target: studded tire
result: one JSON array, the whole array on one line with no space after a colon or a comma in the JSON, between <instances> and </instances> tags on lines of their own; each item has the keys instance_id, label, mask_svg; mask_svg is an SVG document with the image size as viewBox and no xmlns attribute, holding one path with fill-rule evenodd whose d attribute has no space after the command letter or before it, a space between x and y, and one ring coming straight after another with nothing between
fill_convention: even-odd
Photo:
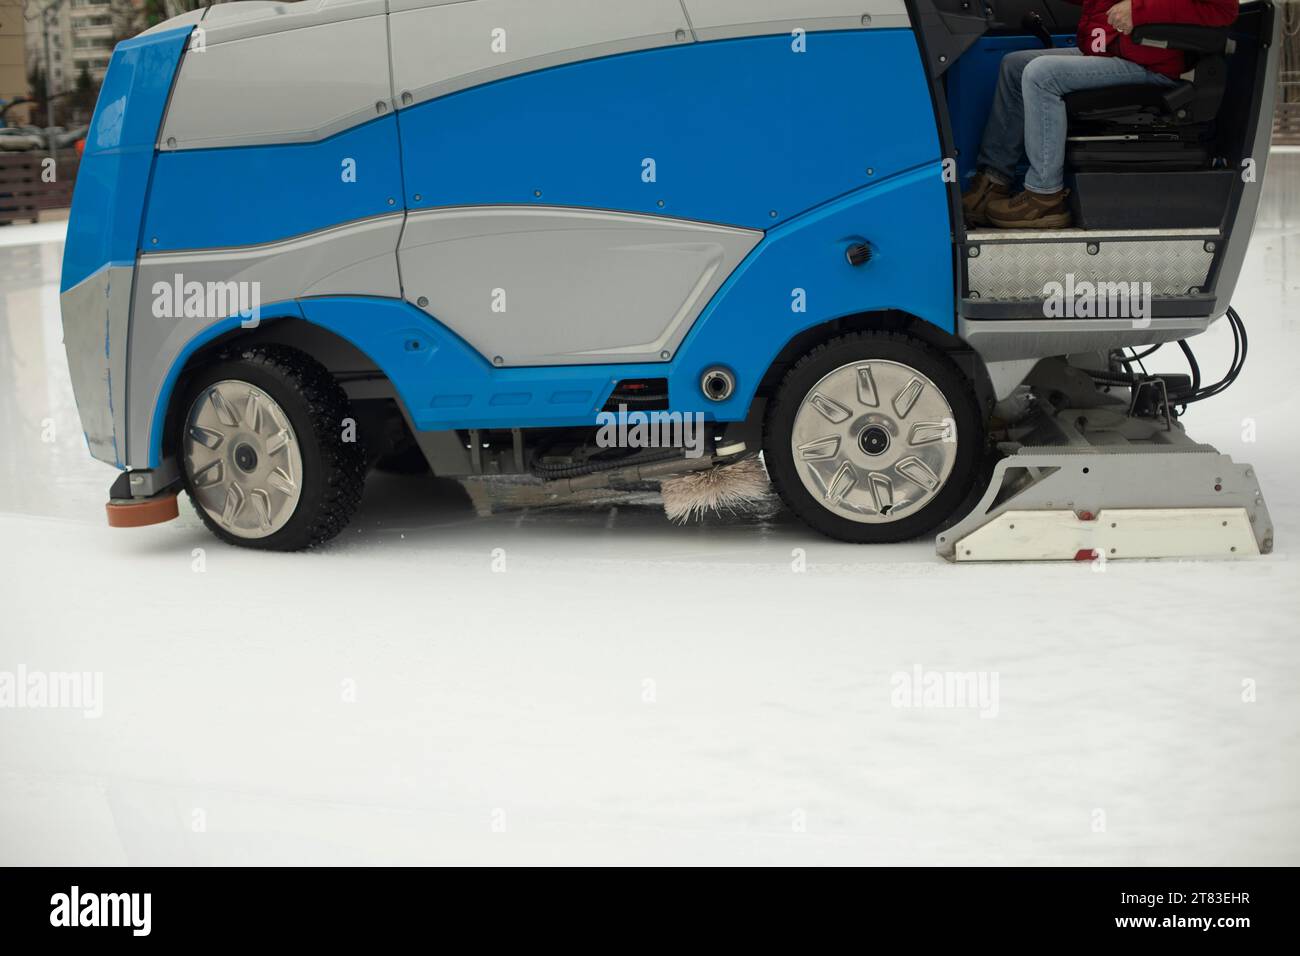
<instances>
[{"instance_id":1,"label":"studded tire","mask_svg":"<svg viewBox=\"0 0 1300 956\"><path fill-rule=\"evenodd\" d=\"M810 527L834 539L855 543L895 543L933 533L960 517L969 504L987 458L984 428L977 398L966 376L942 353L910 337L895 332L871 331L844 334L815 347L788 370L769 408L764 428L764 457L771 480L787 507ZM935 439L932 424L909 422L892 411L907 404L896 400L912 383L887 394L873 385L847 398L841 386L838 400L824 401L817 390L834 381L873 367L874 362L900 382L912 371L923 395L932 395L932 407L945 408L943 438ZM910 466L916 482L895 473L890 479L873 472L873 455L888 455L890 438L897 444L893 456L905 456L899 466L917 458L907 447L909 433L928 440L917 447L920 454L934 453L922 447L939 439L953 446L941 450L948 457ZM914 491L918 500L893 512L870 495L878 485ZM830 459L817 475L807 459L817 454ZM871 429L884 434L885 453L869 440ZM818 413L826 419L827 438L817 439ZM840 493L846 482L855 501ZM823 453L833 447L838 458Z\"/></svg>"},{"instance_id":2,"label":"studded tire","mask_svg":"<svg viewBox=\"0 0 1300 956\"><path fill-rule=\"evenodd\" d=\"M361 500L366 472L364 451L355 440L345 441L345 420L353 416L349 401L332 375L314 359L290 346L259 345L227 350L188 379L178 407L176 443L186 490L201 520L218 537L231 544L262 550L295 551L315 547L337 536L351 520ZM287 422L295 439L301 469L300 484L290 513L269 533L258 536L230 532L200 501L185 449L191 409L205 392L224 382L245 385L271 399ZM223 465L234 468L233 453Z\"/></svg>"}]
</instances>

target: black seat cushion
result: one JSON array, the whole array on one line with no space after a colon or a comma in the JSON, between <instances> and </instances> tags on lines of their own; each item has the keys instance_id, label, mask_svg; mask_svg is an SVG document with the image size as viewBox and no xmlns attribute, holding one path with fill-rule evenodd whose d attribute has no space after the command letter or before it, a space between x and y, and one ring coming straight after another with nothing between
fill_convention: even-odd
<instances>
[{"instance_id":1,"label":"black seat cushion","mask_svg":"<svg viewBox=\"0 0 1300 956\"><path fill-rule=\"evenodd\" d=\"M1122 110L1126 111L1152 109L1163 112L1167 107L1166 96L1177 87L1170 88L1151 84L1131 84L1078 91L1067 95L1063 98L1070 117L1078 117L1088 113ZM1182 86L1191 86L1184 82Z\"/></svg>"}]
</instances>

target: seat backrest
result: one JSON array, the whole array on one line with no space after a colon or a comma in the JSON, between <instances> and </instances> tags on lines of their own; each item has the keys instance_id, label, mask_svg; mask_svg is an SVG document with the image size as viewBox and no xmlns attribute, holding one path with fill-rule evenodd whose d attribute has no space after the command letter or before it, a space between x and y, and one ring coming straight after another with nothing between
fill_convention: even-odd
<instances>
[{"instance_id":1,"label":"seat backrest","mask_svg":"<svg viewBox=\"0 0 1300 956\"><path fill-rule=\"evenodd\" d=\"M1185 81L1165 92L1169 121L1177 126L1212 122L1220 109L1226 88L1227 70L1226 57L1233 52L1234 45L1228 34L1229 27L1214 27L1192 24L1143 24L1132 29L1131 40L1145 46L1179 50L1184 53L1188 69L1184 74Z\"/></svg>"}]
</instances>

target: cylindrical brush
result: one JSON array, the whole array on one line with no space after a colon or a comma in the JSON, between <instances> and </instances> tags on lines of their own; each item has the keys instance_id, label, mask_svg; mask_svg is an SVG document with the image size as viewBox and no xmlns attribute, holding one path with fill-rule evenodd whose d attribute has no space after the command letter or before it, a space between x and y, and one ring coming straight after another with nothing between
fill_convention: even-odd
<instances>
[{"instance_id":1,"label":"cylindrical brush","mask_svg":"<svg viewBox=\"0 0 1300 956\"><path fill-rule=\"evenodd\" d=\"M731 513L750 509L766 500L771 492L768 476L757 456L751 456L734 463L701 470L666 479L660 484L665 511L670 520L683 524L694 518L701 518L710 512Z\"/></svg>"}]
</instances>

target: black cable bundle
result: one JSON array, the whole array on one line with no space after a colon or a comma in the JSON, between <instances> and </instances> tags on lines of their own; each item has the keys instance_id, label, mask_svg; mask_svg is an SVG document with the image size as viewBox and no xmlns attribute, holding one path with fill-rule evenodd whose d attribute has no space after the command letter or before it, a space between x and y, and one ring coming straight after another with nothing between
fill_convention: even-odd
<instances>
[{"instance_id":1,"label":"black cable bundle","mask_svg":"<svg viewBox=\"0 0 1300 956\"><path fill-rule=\"evenodd\" d=\"M1234 353L1232 362L1228 371L1222 380L1212 385L1203 388L1199 386L1200 372L1195 359L1185 341L1179 343L1187 356L1193 372L1193 389L1188 397L1179 396L1179 404L1189 404L1216 396L1224 391L1234 383L1242 371L1247 356L1248 340L1244 324L1236 311L1229 306L1226 313L1234 338Z\"/></svg>"},{"instance_id":2,"label":"black cable bundle","mask_svg":"<svg viewBox=\"0 0 1300 956\"><path fill-rule=\"evenodd\" d=\"M1201 387L1201 370L1193 352L1186 340L1179 340L1178 344L1187 360L1191 376L1191 385L1187 390L1170 391L1170 403L1184 406L1216 396L1224 391L1234 383L1244 367L1248 346L1248 339L1244 324L1236 310L1228 307L1226 314L1234 339L1234 355L1228 371L1220 381L1205 387ZM1157 344L1140 353L1136 352L1120 361L1127 369L1136 364L1145 369L1142 362L1161 348L1163 344ZM1102 376L1094 373L1094 377L1109 384L1121 384L1116 378L1129 378L1126 384L1137 385L1141 380L1139 376Z\"/></svg>"}]
</instances>

